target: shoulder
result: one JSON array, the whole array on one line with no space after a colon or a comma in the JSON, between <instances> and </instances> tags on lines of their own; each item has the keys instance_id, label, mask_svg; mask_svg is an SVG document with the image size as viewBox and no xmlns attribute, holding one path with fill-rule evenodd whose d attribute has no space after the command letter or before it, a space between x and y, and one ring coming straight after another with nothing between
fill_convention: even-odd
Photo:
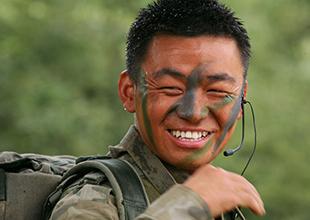
<instances>
[{"instance_id":1,"label":"shoulder","mask_svg":"<svg viewBox=\"0 0 310 220\"><path fill-rule=\"evenodd\" d=\"M60 220L67 219L65 220L76 219L88 219L90 215L94 219L118 219L118 213L117 208L115 204L115 198L113 194L112 189L108 182L103 182L99 185L93 183L97 180L102 178L100 173L92 173L85 176L74 184L65 190L61 199L57 203L53 211L50 219L55 220Z\"/></svg>"}]
</instances>

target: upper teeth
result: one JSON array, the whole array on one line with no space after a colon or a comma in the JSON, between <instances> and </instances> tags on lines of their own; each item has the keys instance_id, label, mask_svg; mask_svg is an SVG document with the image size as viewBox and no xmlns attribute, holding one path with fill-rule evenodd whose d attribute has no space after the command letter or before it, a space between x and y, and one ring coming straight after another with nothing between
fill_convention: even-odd
<instances>
[{"instance_id":1,"label":"upper teeth","mask_svg":"<svg viewBox=\"0 0 310 220\"><path fill-rule=\"evenodd\" d=\"M203 137L205 137L210 134L210 132L204 131L185 131L175 130L171 130L171 134L176 137L178 138L195 139L199 139Z\"/></svg>"}]
</instances>

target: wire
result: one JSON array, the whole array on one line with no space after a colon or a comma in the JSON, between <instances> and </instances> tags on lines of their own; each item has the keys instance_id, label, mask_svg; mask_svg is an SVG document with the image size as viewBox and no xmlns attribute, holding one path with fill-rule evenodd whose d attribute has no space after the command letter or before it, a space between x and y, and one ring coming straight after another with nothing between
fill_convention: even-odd
<instances>
[{"instance_id":1,"label":"wire","mask_svg":"<svg viewBox=\"0 0 310 220\"><path fill-rule=\"evenodd\" d=\"M254 110L252 104L248 101L244 100L244 104L249 104L251 110L252 116L253 127L254 135L254 143L252 152L242 172L241 171L241 176L243 176L251 161L254 155L256 150L257 138L256 122L255 117ZM236 209L232 211L232 213L233 219L237 219L239 217L242 219L240 220L245 220L245 218L242 213L240 208L238 207L236 207ZM242 124L243 126L244 129L244 124ZM242 141L243 143L243 139L242 137ZM244 115L244 112L243 113Z\"/></svg>"},{"instance_id":2,"label":"wire","mask_svg":"<svg viewBox=\"0 0 310 220\"><path fill-rule=\"evenodd\" d=\"M252 152L242 172L241 171L241 176L243 176L251 161L254 155L256 150L257 138L256 122L255 117L254 110L252 105L251 102L247 101L245 101L245 104L249 104L251 110L252 116L253 127L254 135L254 143Z\"/></svg>"}]
</instances>

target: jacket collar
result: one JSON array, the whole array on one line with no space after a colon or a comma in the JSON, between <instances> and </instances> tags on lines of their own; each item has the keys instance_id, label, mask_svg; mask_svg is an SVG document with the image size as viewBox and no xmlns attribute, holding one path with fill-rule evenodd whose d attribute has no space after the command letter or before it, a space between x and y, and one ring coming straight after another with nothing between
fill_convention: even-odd
<instances>
[{"instance_id":1,"label":"jacket collar","mask_svg":"<svg viewBox=\"0 0 310 220\"><path fill-rule=\"evenodd\" d=\"M183 182L188 176L188 174L182 170L180 170L171 165L165 164L154 154L152 153L142 140L135 126L131 126L127 133L121 141L119 145L110 147L110 153L112 157L118 157L122 154L127 152L137 165L145 176L151 183L159 192L161 194L168 190L174 184Z\"/></svg>"}]
</instances>

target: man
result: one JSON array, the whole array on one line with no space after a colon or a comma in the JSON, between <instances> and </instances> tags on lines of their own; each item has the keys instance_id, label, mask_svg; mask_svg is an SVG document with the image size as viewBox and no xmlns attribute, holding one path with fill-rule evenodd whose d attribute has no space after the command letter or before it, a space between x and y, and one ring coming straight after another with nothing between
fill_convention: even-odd
<instances>
[{"instance_id":1,"label":"man","mask_svg":"<svg viewBox=\"0 0 310 220\"><path fill-rule=\"evenodd\" d=\"M223 149L234 130L237 121L242 115L241 104L246 95L247 87L246 77L250 54L250 45L246 30L230 10L215 0L159 0L140 11L129 32L127 44L127 69L121 73L119 83L119 95L125 110L134 114L135 122L119 145L110 148L110 156L126 160L134 166L142 181L151 204L137 219L213 219L238 207L247 207L259 216L264 214L263 202L255 188L244 177L209 165ZM119 219L112 190L109 184L93 185L87 180L68 189L56 206L50 219Z\"/></svg>"}]
</instances>

